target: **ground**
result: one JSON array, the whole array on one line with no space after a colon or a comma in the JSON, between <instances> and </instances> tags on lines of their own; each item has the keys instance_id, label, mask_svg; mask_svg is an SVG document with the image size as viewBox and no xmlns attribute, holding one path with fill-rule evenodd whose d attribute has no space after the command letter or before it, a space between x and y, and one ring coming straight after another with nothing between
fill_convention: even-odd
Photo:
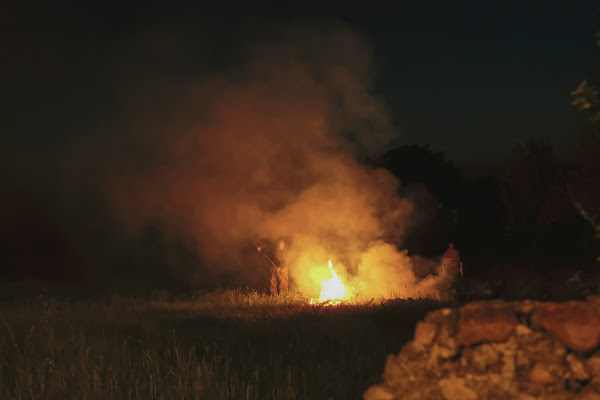
<instances>
[{"instance_id":1,"label":"ground","mask_svg":"<svg viewBox=\"0 0 600 400\"><path fill-rule=\"evenodd\" d=\"M410 340L417 321L423 319L426 313L444 305L436 302L399 300L378 304L351 304L334 307L310 306L301 297L274 298L249 290L224 290L179 293L160 291L136 296L111 293L74 294L63 288L39 291L20 284L3 284L0 291L0 399L106 398L169 399L359 399L368 387L380 381L387 354L399 352L403 344Z\"/></svg>"}]
</instances>

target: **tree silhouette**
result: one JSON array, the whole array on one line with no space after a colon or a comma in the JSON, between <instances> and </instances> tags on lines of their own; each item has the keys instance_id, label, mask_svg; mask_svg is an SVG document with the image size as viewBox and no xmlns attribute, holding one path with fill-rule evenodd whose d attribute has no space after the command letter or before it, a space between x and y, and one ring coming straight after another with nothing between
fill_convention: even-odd
<instances>
[{"instance_id":1,"label":"tree silhouette","mask_svg":"<svg viewBox=\"0 0 600 400\"><path fill-rule=\"evenodd\" d=\"M566 176L567 186L567 191L572 202L583 218L591 225L596 239L600 240L600 187L598 183L600 179L600 99L597 89L585 80L572 93L575 97L573 104L589 121L590 127L580 137L579 142L571 159L569 171ZM600 34L596 34L598 44L600 47Z\"/></svg>"}]
</instances>

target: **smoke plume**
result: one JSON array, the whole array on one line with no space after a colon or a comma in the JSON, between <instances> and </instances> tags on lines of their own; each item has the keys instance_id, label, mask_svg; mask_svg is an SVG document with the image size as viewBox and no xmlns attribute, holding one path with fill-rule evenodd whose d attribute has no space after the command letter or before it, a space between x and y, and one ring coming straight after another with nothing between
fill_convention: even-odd
<instances>
[{"instance_id":1,"label":"smoke plume","mask_svg":"<svg viewBox=\"0 0 600 400\"><path fill-rule=\"evenodd\" d=\"M60 150L59 192L68 194L64 208L77 209L74 193L85 191L89 203L105 197L108 205L101 215L112 215L115 222L99 224L118 228L119 241L137 237L151 226L156 234L198 256L203 265L177 272L194 285L225 275L237 282L256 282L268 274L269 265L256 253L256 247L282 240L286 242L285 262L290 266L290 278L300 292L318 296L318 281L328 278L327 260L331 259L341 278L363 296L415 296L421 276L416 276L409 256L398 248L410 224L414 206L409 199L398 197L398 181L387 171L373 168L361 161L383 150L396 133L383 102L372 93L373 59L368 43L345 25L313 23L282 27L268 24L256 35L249 35L223 51L228 59L190 72L183 68L186 59L201 60L207 48L200 42L189 40L171 27L141 33L105 48L105 81L116 82L114 93L104 90L102 99L116 99L112 107L120 111L98 121L93 134L72 141L67 150ZM75 215L72 225L93 226ZM182 262L176 256L170 263L175 270ZM152 240L147 246L159 257ZM177 61L177 68L168 64Z\"/></svg>"}]
</instances>

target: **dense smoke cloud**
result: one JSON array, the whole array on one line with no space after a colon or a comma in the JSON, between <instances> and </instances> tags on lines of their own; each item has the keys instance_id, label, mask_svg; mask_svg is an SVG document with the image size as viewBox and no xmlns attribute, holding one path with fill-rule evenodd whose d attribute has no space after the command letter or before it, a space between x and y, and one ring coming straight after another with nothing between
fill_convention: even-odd
<instances>
[{"instance_id":1,"label":"dense smoke cloud","mask_svg":"<svg viewBox=\"0 0 600 400\"><path fill-rule=\"evenodd\" d=\"M228 58L215 64L201 62L207 44L168 26L134 34L128 39L111 44L102 49L103 80L112 83L112 91L98 86L99 100L114 99L104 118L97 117L93 132L78 137L54 151L54 190L55 217L71 245L94 261L97 271L126 252L133 267L120 264L133 275L146 273L144 265L164 258L163 267L196 286L226 277L233 282L255 284L264 279L270 266L256 252L256 246L286 240L285 256L293 283L305 294L315 295L319 288L315 283L328 277L327 260L331 259L344 280L364 296L416 295L420 274L415 275L411 259L397 248L412 223L414 204L398 195L398 182L390 173L358 161L381 151L396 134L382 100L371 92L372 55L367 43L345 25L313 23L282 27L266 23L257 34L242 38L226 51ZM147 256L137 257L134 243L141 237ZM197 70L185 69L186 60L192 60Z\"/></svg>"},{"instance_id":2,"label":"dense smoke cloud","mask_svg":"<svg viewBox=\"0 0 600 400\"><path fill-rule=\"evenodd\" d=\"M133 121L131 126L138 131L128 135L133 153L119 148L108 184L109 194L119 218L138 230L150 221L156 222L169 235L190 238L195 242L204 261L214 270L249 276L260 274L261 264L248 261L258 256L251 249L265 241L284 239L289 243L285 259L290 265L292 278L305 293L317 290L312 265L326 266L327 259L335 259L336 266L356 282L357 289L366 295L413 294L416 281L409 258L389 243L399 243L409 225L414 204L397 196L398 182L386 171L373 169L357 161L359 157L379 151L395 134L382 101L370 92L372 60L369 48L356 34L342 26L314 29L301 28L275 32L274 38L249 47L244 62L228 71L201 77L188 82L170 113L154 126L149 126L145 117Z\"/></svg>"}]
</instances>

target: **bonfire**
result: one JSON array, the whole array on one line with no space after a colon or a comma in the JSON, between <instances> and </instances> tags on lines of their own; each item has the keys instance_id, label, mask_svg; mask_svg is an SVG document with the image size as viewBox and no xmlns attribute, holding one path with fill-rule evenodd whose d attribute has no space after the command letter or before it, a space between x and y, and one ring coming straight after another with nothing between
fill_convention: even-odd
<instances>
[{"instance_id":1,"label":"bonfire","mask_svg":"<svg viewBox=\"0 0 600 400\"><path fill-rule=\"evenodd\" d=\"M328 261L328 266L332 276L330 279L321 281L321 292L318 301L311 300L310 304L337 305L341 303L341 302L350 298L350 292L342 282L333 268L331 260Z\"/></svg>"}]
</instances>

